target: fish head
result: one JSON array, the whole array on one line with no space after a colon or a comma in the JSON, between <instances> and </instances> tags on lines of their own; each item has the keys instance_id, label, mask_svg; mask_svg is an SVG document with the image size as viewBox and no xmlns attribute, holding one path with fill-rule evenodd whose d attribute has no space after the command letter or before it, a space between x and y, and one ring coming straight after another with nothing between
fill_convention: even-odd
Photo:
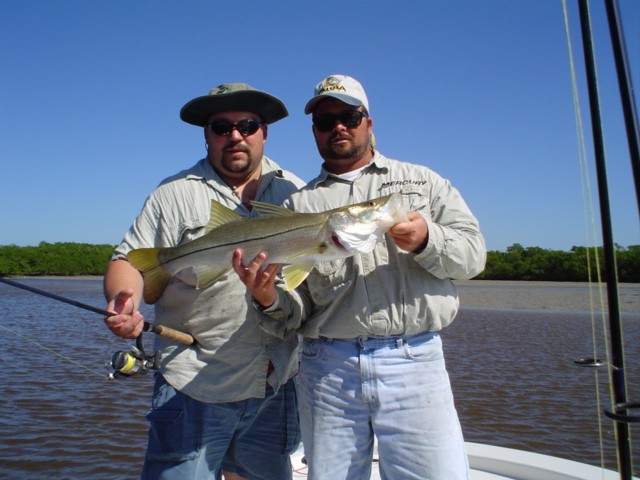
<instances>
[{"instance_id":1,"label":"fish head","mask_svg":"<svg viewBox=\"0 0 640 480\"><path fill-rule=\"evenodd\" d=\"M328 223L335 243L351 253L368 253L372 251L376 242L380 240L385 232L397 223L408 220L407 211L401 194L397 192L392 194L349 206L339 208L332 211L329 217Z\"/></svg>"}]
</instances>

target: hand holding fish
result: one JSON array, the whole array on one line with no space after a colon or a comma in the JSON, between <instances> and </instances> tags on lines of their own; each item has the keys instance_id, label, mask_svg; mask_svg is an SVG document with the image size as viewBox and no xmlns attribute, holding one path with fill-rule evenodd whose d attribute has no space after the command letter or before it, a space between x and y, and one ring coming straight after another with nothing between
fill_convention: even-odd
<instances>
[{"instance_id":1,"label":"hand holding fish","mask_svg":"<svg viewBox=\"0 0 640 480\"><path fill-rule=\"evenodd\" d=\"M122 338L136 338L143 332L144 320L143 315L135 309L133 298L134 293L132 289L125 289L117 294L115 298L108 303L107 308L108 311L118 313L104 319L105 324L114 334ZM129 312L127 315L123 312Z\"/></svg>"},{"instance_id":2,"label":"hand holding fish","mask_svg":"<svg viewBox=\"0 0 640 480\"><path fill-rule=\"evenodd\" d=\"M398 223L392 227L389 231L397 246L409 252L418 253L426 247L429 236L428 226L422 215L415 211L407 211L408 221Z\"/></svg>"},{"instance_id":3,"label":"hand holding fish","mask_svg":"<svg viewBox=\"0 0 640 480\"><path fill-rule=\"evenodd\" d=\"M242 282L244 283L256 302L266 308L272 305L276 300L278 295L274 285L276 277L281 265L279 264L269 264L263 269L262 267L267 260L267 256L265 252L260 252L246 268L243 263L243 258L244 254L243 250L238 248L233 253L233 267Z\"/></svg>"}]
</instances>

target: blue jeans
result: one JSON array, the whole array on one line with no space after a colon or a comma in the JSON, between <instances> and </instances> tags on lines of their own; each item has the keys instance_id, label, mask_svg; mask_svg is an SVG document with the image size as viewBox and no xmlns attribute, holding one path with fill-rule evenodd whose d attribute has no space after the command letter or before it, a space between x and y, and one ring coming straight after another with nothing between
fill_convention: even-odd
<instances>
[{"instance_id":1,"label":"blue jeans","mask_svg":"<svg viewBox=\"0 0 640 480\"><path fill-rule=\"evenodd\" d=\"M289 456L299 445L299 433L295 387L291 379L275 393L268 386L265 399L252 398L242 401L218 404L199 402L177 391L167 383L161 375L157 374L151 411L146 415L150 425L148 446L142 474L142 479L182 480L187 479L194 480L219 478L221 470L231 471L252 480L290 479L292 475Z\"/></svg>"},{"instance_id":2,"label":"blue jeans","mask_svg":"<svg viewBox=\"0 0 640 480\"><path fill-rule=\"evenodd\" d=\"M381 478L395 480L460 480L469 478L468 465L462 434L445 365L440 336L436 333L424 333L413 336L385 338L365 338L352 340L322 339L305 339L302 344L300 373L298 380L302 436L311 480L369 480L371 470L374 435L377 439Z\"/></svg>"}]
</instances>

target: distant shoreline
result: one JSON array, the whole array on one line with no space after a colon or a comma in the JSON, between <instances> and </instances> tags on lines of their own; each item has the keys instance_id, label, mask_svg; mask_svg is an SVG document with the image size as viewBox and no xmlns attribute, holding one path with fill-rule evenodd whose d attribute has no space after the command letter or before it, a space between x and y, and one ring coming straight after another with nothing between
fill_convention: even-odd
<instances>
[{"instance_id":1,"label":"distant shoreline","mask_svg":"<svg viewBox=\"0 0 640 480\"><path fill-rule=\"evenodd\" d=\"M595 283L590 290L588 282L555 282L543 281L537 282L523 281L477 280L455 281L459 294L461 308L492 308L548 310L587 311L594 309L600 309L601 304L607 305L607 296L606 287L602 289L603 302L600 301L600 294ZM630 283L620 283L619 288L619 303L621 312L640 313L640 284ZM102 276L19 276L7 277L18 281L26 279L66 280L70 281L87 280L102 280Z\"/></svg>"},{"instance_id":2,"label":"distant shoreline","mask_svg":"<svg viewBox=\"0 0 640 480\"><path fill-rule=\"evenodd\" d=\"M587 282L547 282L476 280L455 282L458 288L461 307L482 308L496 308L550 310L584 311L599 310L602 305L607 306L607 297L606 286L602 285L602 289L598 288L598 284L593 284L591 288ZM618 288L619 306L621 312L627 312L640 313L640 284L630 283L621 283Z\"/></svg>"}]
</instances>

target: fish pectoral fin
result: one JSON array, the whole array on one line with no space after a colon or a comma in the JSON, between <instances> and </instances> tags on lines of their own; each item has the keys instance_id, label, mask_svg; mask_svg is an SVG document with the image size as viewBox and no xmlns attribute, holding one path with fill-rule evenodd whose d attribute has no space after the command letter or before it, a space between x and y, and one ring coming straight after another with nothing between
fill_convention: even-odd
<instances>
[{"instance_id":1,"label":"fish pectoral fin","mask_svg":"<svg viewBox=\"0 0 640 480\"><path fill-rule=\"evenodd\" d=\"M304 281L311 271L315 264L313 263L307 263L303 264L293 264L284 266L282 270L282 275L284 279L285 286L288 291L293 290L297 287Z\"/></svg>"},{"instance_id":2,"label":"fish pectoral fin","mask_svg":"<svg viewBox=\"0 0 640 480\"><path fill-rule=\"evenodd\" d=\"M220 226L242 219L243 217L234 211L218 202L214 200L211 201L210 219L205 229L206 234L207 233Z\"/></svg>"},{"instance_id":3,"label":"fish pectoral fin","mask_svg":"<svg viewBox=\"0 0 640 480\"><path fill-rule=\"evenodd\" d=\"M287 208L276 205L257 201L253 200L251 204L253 208L260 216L264 217L285 216L289 215L293 215L296 213L294 211Z\"/></svg>"},{"instance_id":4,"label":"fish pectoral fin","mask_svg":"<svg viewBox=\"0 0 640 480\"><path fill-rule=\"evenodd\" d=\"M213 284L233 269L216 265L199 266L197 265L192 268L197 278L197 282L195 286L196 289L200 289L205 288Z\"/></svg>"},{"instance_id":5,"label":"fish pectoral fin","mask_svg":"<svg viewBox=\"0 0 640 480\"><path fill-rule=\"evenodd\" d=\"M127 257L128 262L142 272L144 280L143 291L143 298L147 304L153 304L160 298L171 278L171 275L165 271L159 263L158 255L161 249L157 248L143 248L130 251Z\"/></svg>"}]
</instances>

